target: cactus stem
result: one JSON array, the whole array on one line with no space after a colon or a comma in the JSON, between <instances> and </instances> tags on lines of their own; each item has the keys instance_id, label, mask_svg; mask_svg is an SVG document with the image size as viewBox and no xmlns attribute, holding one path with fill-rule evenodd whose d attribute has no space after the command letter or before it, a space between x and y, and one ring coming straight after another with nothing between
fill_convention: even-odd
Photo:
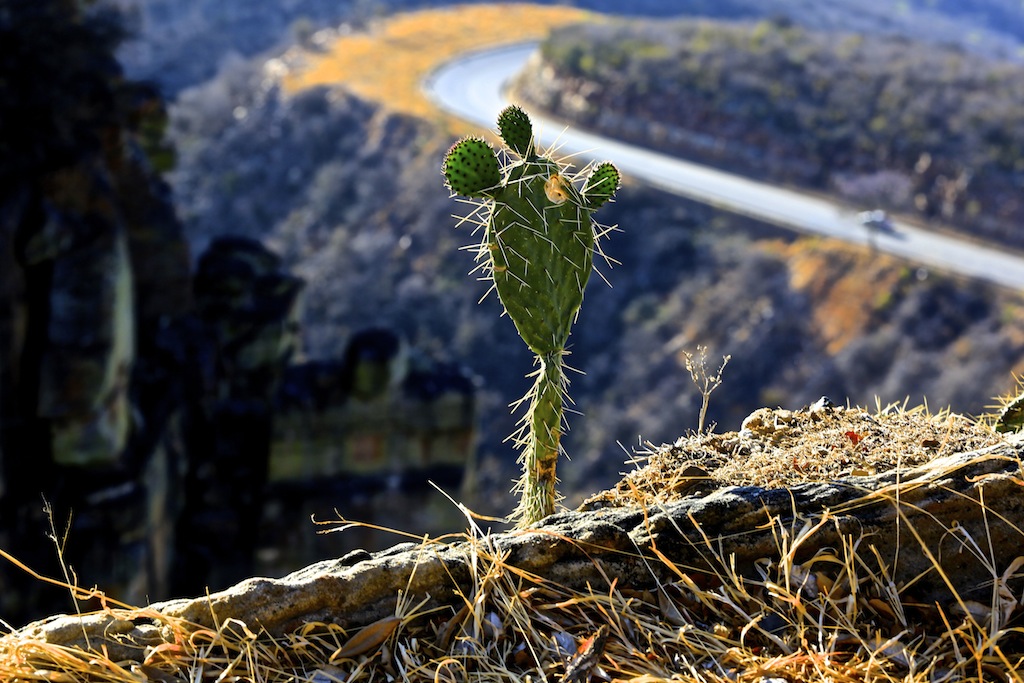
<instances>
[{"instance_id":1,"label":"cactus stem","mask_svg":"<svg viewBox=\"0 0 1024 683\"><path fill-rule=\"evenodd\" d=\"M523 475L514 490L520 494L520 504L512 518L522 527L553 513L558 500L556 466L561 449L560 442L563 431L563 406L567 399L568 379L565 374L562 360L563 350L534 357L539 367L531 376L536 378L528 394L514 404L513 409L528 401L528 410L520 421L519 430L512 437L515 444L521 451L520 463L523 469Z\"/></svg>"}]
</instances>

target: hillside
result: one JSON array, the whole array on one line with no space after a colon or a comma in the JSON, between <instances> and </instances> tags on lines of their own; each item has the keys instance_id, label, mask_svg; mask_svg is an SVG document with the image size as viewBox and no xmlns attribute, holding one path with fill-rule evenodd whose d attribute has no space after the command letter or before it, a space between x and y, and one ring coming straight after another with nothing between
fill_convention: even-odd
<instances>
[{"instance_id":1,"label":"hillside","mask_svg":"<svg viewBox=\"0 0 1024 683\"><path fill-rule=\"evenodd\" d=\"M185 3L168 0L98 0L124 10L134 37L118 53L130 77L157 81L169 97L214 77L221 68L237 61L278 52L296 42L314 51L322 51L334 30L359 32L379 18L400 12L453 5L490 5L486 0L463 0L457 4L441 0L287 0L195 0ZM891 0L850 0L841 4L802 0L692 0L682 3L672 0L634 0L626 4L613 0L578 0L567 4L556 0L535 3L612 14L639 16L700 16L726 19L779 17L783 16L808 27L892 35L907 35L923 40L960 45L971 52L1017 58L1024 33L1024 20L1014 0L942 0L917 0L894 7ZM504 21L501 26L515 28Z\"/></svg>"},{"instance_id":2,"label":"hillside","mask_svg":"<svg viewBox=\"0 0 1024 683\"><path fill-rule=\"evenodd\" d=\"M617 202L601 218L622 228L607 241L606 250L623 265L602 269L612 288L594 280L572 339L572 365L587 373L573 379L572 392L582 416L572 416L566 447L575 464L562 470L568 501L613 482L638 439L662 443L696 427L700 397L686 372L681 352L706 344L712 359L731 353L723 384L712 399L711 420L733 429L745 415L764 404L796 408L827 394L836 401L866 404L911 401L977 414L1024 369L1024 297L936 275L861 249L789 235L627 183ZM526 392L530 359L492 296L476 304L488 287L469 276L472 258L458 248L479 238L453 228L458 205L448 198L439 171L440 158L454 138L437 123L404 114L339 88L314 87L286 95L261 63L241 64L179 99L172 125L182 155L173 179L182 216L196 248L216 233L237 232L261 239L283 256L287 265L309 282L304 330L309 357L327 357L338 352L353 331L369 325L391 325L419 347L469 366L484 382L481 464L481 508L505 511L509 502L501 497L515 471L514 454L502 441L514 425L504 406Z\"/></svg>"},{"instance_id":3,"label":"hillside","mask_svg":"<svg viewBox=\"0 0 1024 683\"><path fill-rule=\"evenodd\" d=\"M930 45L896 37L810 31L788 22L731 23L682 20L673 22L623 21L578 26L557 31L542 48L542 59L520 78L519 94L538 107L558 113L582 126L761 179L834 193L857 207L879 206L1004 245L1024 247L1024 207L1017 198L1024 179L1021 152L1024 148L1024 73L1017 64L990 61L954 47Z\"/></svg>"}]
</instances>

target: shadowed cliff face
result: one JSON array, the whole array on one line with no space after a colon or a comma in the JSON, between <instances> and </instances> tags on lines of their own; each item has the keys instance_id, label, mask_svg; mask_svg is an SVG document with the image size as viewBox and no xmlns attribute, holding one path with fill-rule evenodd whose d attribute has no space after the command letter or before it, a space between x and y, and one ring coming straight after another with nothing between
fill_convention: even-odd
<instances>
[{"instance_id":1,"label":"shadowed cliff face","mask_svg":"<svg viewBox=\"0 0 1024 683\"><path fill-rule=\"evenodd\" d=\"M270 413L280 374L294 349L297 300L303 282L281 271L279 258L254 241L220 239L203 259L193 283L189 252L166 187L157 170L170 160L161 139L166 118L159 94L152 87L124 80L111 54L119 36L117 17L84 9L76 2L26 0L1 13L0 110L0 233L4 271L0 313L3 352L0 373L0 547L44 575L60 576L59 554L85 585L100 584L115 598L139 604L171 591L171 576L203 586L217 579L198 557L205 546L176 543L200 519L215 519L221 548L230 559L220 566L234 580L251 572L270 442ZM67 607L67 597L3 562L0 617L14 622Z\"/></svg>"},{"instance_id":2,"label":"shadowed cliff face","mask_svg":"<svg viewBox=\"0 0 1024 683\"><path fill-rule=\"evenodd\" d=\"M225 235L258 219L237 219L210 236L192 274L188 246L161 174L175 159L164 142L165 105L154 87L125 80L111 54L120 36L117 17L64 0L18 0L0 10L0 283L0 548L43 575L61 576L60 554L83 585L100 585L112 598L135 603L227 585L258 570L271 573L286 572L354 542L377 548L383 541L356 534L329 545L296 538L296 529L337 509L366 518L382 514L399 526L435 533L452 529L451 515L421 502L428 479L457 491L474 444L474 383L461 367L437 364L388 330L338 346L324 361L288 366L300 343L299 313L304 280L291 274L281 258L256 239ZM0 619L14 623L69 608L67 593L37 581L0 559ZM380 353L403 362L380 365Z\"/></svg>"},{"instance_id":3,"label":"shadowed cliff face","mask_svg":"<svg viewBox=\"0 0 1024 683\"><path fill-rule=\"evenodd\" d=\"M146 523L146 491L140 480L147 465L138 441L144 432L133 428L133 378L151 367L157 331L190 307L189 253L165 186L152 162L166 163L167 150L158 144L166 118L160 96L153 87L124 80L112 53L121 35L117 17L68 0L13 0L0 15L0 200L0 468L0 546L50 575L55 549L46 545L42 496L53 504L59 530L69 510L92 510L76 523L75 539L66 548L80 566L103 569L127 590L144 591L134 567L147 561L145 540L134 533ZM14 618L46 591L8 574L5 566L4 618ZM155 414L147 429L159 430L161 423Z\"/></svg>"},{"instance_id":4,"label":"shadowed cliff face","mask_svg":"<svg viewBox=\"0 0 1024 683\"><path fill-rule=\"evenodd\" d=\"M26 430L33 419L45 420L54 434L49 446L57 463L107 462L126 445L128 426L127 385L136 354L137 325L149 329L182 312L188 307L188 253L165 186L150 165L147 132L165 119L158 93L148 86L124 81L110 53L119 38L117 18L103 13L83 13L75 2L16 2L0 21L6 57L0 64L3 76L0 110L5 132L0 138L0 201L6 261L4 300L20 302L5 309L4 373L14 384L5 383Z\"/></svg>"}]
</instances>

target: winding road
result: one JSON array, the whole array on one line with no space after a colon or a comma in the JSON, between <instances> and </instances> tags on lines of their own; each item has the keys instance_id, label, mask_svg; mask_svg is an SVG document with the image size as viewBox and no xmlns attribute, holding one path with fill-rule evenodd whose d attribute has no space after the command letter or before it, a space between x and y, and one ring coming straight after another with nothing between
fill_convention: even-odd
<instances>
[{"instance_id":1,"label":"winding road","mask_svg":"<svg viewBox=\"0 0 1024 683\"><path fill-rule=\"evenodd\" d=\"M625 176L680 196L786 228L862 244L872 241L876 248L923 266L982 280L1013 289L1024 290L1024 258L989 247L927 231L899 222L893 222L893 231L876 231L872 237L851 210L818 197L762 183L600 136L569 128L565 123L531 112L540 145L557 145L560 155L575 155L583 164L592 159L612 159ZM506 84L524 65L538 44L528 43L467 54L437 69L423 85L427 94L440 109L483 127L492 128L501 109L508 104L504 94Z\"/></svg>"}]
</instances>

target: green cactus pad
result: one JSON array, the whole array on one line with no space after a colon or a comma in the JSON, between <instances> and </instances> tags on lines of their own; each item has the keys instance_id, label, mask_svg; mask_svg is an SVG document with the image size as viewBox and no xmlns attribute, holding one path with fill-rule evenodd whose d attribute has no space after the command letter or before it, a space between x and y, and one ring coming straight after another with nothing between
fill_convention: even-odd
<instances>
[{"instance_id":1,"label":"green cactus pad","mask_svg":"<svg viewBox=\"0 0 1024 683\"><path fill-rule=\"evenodd\" d=\"M461 140L451 147L445 157L442 170L449 188L456 194L471 197L483 198L487 190L499 184L501 177L498 161L492 148L481 138L469 137Z\"/></svg>"},{"instance_id":2,"label":"green cactus pad","mask_svg":"<svg viewBox=\"0 0 1024 683\"><path fill-rule=\"evenodd\" d=\"M522 158L527 159L532 154L533 140L532 124L527 114L518 106L513 105L506 107L498 116L498 126L500 134L505 143Z\"/></svg>"},{"instance_id":3,"label":"green cactus pad","mask_svg":"<svg viewBox=\"0 0 1024 683\"><path fill-rule=\"evenodd\" d=\"M596 167L585 182L583 193L589 207L595 209L601 206L611 198L619 187L620 179L620 174L616 167L609 162L604 162Z\"/></svg>"},{"instance_id":4,"label":"green cactus pad","mask_svg":"<svg viewBox=\"0 0 1024 683\"><path fill-rule=\"evenodd\" d=\"M594 236L589 210L575 202L548 192L552 177L560 178L558 166L546 158L512 167L506 183L495 193L495 206L488 226L487 245L493 262L492 271L495 287L501 301L523 339L535 354L544 355L563 349L583 298L583 292L592 271ZM558 188L571 188L567 181L558 180Z\"/></svg>"}]
</instances>

